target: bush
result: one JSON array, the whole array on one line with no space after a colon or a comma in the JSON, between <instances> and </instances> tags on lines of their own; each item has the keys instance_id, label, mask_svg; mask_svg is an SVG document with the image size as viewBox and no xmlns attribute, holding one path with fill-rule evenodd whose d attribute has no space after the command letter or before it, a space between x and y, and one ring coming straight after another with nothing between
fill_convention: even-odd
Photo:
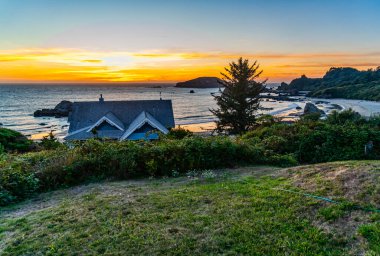
<instances>
[{"instance_id":1,"label":"bush","mask_svg":"<svg viewBox=\"0 0 380 256\"><path fill-rule=\"evenodd\" d=\"M25 162L23 158L18 158L8 164L7 159L1 161L0 178L0 205L5 205L13 201L17 201L29 197L36 192L39 186L39 181L36 177L35 173L31 172L31 167L29 162Z\"/></svg>"},{"instance_id":2,"label":"bush","mask_svg":"<svg viewBox=\"0 0 380 256\"><path fill-rule=\"evenodd\" d=\"M279 156L266 156L263 148L247 141L219 136L206 138L198 137L186 137L180 140L163 139L155 142L135 142L131 141L117 142L91 140L78 144L75 148L71 149L64 147L60 147L54 150L30 153L22 155L9 156L0 164L0 186L2 191L0 204L4 205L12 202L21 200L37 192L41 192L94 180L113 179L124 179L140 177L161 176L171 176L174 169L177 174L184 174L190 170L199 170L230 167L241 164L260 163L280 164L280 161L287 161Z\"/></svg>"},{"instance_id":3,"label":"bush","mask_svg":"<svg viewBox=\"0 0 380 256\"><path fill-rule=\"evenodd\" d=\"M346 110L339 112L335 110L330 113L326 119L327 123L333 124L337 124L342 125L348 123L357 123L355 124L365 123L365 119L358 113L352 110L353 109L350 109Z\"/></svg>"},{"instance_id":4,"label":"bush","mask_svg":"<svg viewBox=\"0 0 380 256\"><path fill-rule=\"evenodd\" d=\"M313 122L318 121L321 117L321 113L308 113L310 114L303 115L300 120L304 122Z\"/></svg>"},{"instance_id":5,"label":"bush","mask_svg":"<svg viewBox=\"0 0 380 256\"><path fill-rule=\"evenodd\" d=\"M25 136L18 132L8 129L4 128L0 128L0 142L1 148L5 149L7 151L15 151L24 152L28 151L32 149L33 143L32 141L28 140Z\"/></svg>"},{"instance_id":6,"label":"bush","mask_svg":"<svg viewBox=\"0 0 380 256\"><path fill-rule=\"evenodd\" d=\"M63 145L63 144L60 143L54 135L52 131L51 131L48 135L43 137L43 138L39 144L41 146L45 149L48 150L55 149Z\"/></svg>"},{"instance_id":7,"label":"bush","mask_svg":"<svg viewBox=\"0 0 380 256\"><path fill-rule=\"evenodd\" d=\"M179 127L178 128L174 128L169 131L169 132L166 136L166 138L173 139L182 139L186 137L190 137L194 134L192 132L186 129Z\"/></svg>"}]
</instances>

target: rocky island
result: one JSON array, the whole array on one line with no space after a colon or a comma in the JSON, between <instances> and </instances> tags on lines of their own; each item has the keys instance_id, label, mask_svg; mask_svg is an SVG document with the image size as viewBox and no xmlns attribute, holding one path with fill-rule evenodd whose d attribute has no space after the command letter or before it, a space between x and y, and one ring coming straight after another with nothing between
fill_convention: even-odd
<instances>
[{"instance_id":1,"label":"rocky island","mask_svg":"<svg viewBox=\"0 0 380 256\"><path fill-rule=\"evenodd\" d=\"M52 109L43 109L35 111L33 115L35 116L33 117L44 117L44 116L60 118L61 117L67 117L72 109L72 104L74 104L70 101L63 100Z\"/></svg>"},{"instance_id":2,"label":"rocky island","mask_svg":"<svg viewBox=\"0 0 380 256\"><path fill-rule=\"evenodd\" d=\"M216 88L223 87L222 83L221 85L222 80L216 77L199 77L188 81L182 82L177 83L175 87L182 88Z\"/></svg>"}]
</instances>

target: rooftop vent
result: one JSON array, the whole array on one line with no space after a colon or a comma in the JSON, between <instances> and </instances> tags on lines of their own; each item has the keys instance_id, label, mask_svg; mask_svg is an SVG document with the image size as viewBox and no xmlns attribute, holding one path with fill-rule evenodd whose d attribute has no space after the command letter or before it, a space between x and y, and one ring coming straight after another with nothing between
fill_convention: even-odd
<instances>
[{"instance_id":1,"label":"rooftop vent","mask_svg":"<svg viewBox=\"0 0 380 256\"><path fill-rule=\"evenodd\" d=\"M104 99L101 93L100 95L99 102L104 102Z\"/></svg>"}]
</instances>

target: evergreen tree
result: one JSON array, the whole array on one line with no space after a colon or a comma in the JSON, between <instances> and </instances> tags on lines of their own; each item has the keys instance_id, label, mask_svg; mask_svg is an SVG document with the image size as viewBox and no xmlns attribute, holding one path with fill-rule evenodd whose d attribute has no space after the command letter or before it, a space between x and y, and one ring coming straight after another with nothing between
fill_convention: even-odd
<instances>
[{"instance_id":1,"label":"evergreen tree","mask_svg":"<svg viewBox=\"0 0 380 256\"><path fill-rule=\"evenodd\" d=\"M256 121L255 114L260 106L260 94L263 90L266 81L260 82L255 80L263 73L259 69L259 65L256 60L251 66L248 60L240 58L237 62L233 62L229 64L229 68L225 68L226 73L221 73L222 77L221 83L223 84L225 88L220 95L213 96L215 99L219 108L210 110L218 119L217 124L216 131L220 133L225 132L229 134L241 134L251 129L254 125Z\"/></svg>"}]
</instances>

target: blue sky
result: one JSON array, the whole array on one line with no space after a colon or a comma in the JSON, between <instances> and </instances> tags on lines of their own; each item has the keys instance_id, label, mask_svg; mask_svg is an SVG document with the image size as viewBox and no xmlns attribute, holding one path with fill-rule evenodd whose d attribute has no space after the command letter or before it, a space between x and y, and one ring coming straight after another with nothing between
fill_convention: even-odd
<instances>
[{"instance_id":1,"label":"blue sky","mask_svg":"<svg viewBox=\"0 0 380 256\"><path fill-rule=\"evenodd\" d=\"M29 48L53 48L80 49L90 51L118 51L141 52L157 51L174 52L220 52L228 54L304 54L348 53L369 55L380 52L380 0L319 0L309 1L305 0L227 1L221 0L168 1L88 0L0 0L0 50L7 50ZM374 64L374 59L366 60L364 64ZM330 59L326 65L331 63Z\"/></svg>"}]
</instances>

